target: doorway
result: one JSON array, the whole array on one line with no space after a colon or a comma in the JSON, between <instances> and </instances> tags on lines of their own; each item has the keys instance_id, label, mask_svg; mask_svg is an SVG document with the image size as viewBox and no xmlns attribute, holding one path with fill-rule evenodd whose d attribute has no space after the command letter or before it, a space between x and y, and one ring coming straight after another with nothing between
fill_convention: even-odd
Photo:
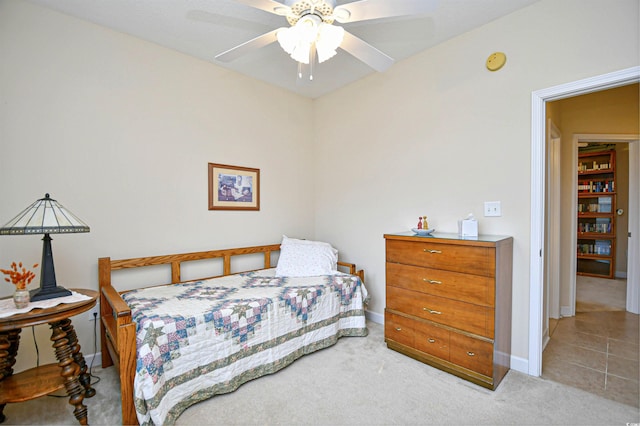
<instances>
[{"instance_id":1,"label":"doorway","mask_svg":"<svg viewBox=\"0 0 640 426\"><path fill-rule=\"evenodd\" d=\"M638 84L552 102L567 119L560 122L567 128L564 134L567 140L565 149L572 151L564 163L563 172L571 177L570 182L565 182L563 197L569 206L564 208L566 218L573 225L564 227L563 237L569 244L568 254L575 260L579 223L577 211L596 212L601 222L612 221L611 235L609 251L612 257L605 260L585 257L600 266L608 265L605 270L595 270L590 263L578 269L586 273L578 275L574 268L579 260L570 266L563 262L564 271L562 283L565 297L560 316L549 317L550 331L543 350L542 378L560 383L619 402L636 407L640 397L637 384L638 334L638 315L626 312L626 279L612 277L614 270L616 275L626 277L627 263L626 259L629 180L628 144L637 139L638 135L575 134L573 129L599 128L598 124L609 130L609 125L622 126L621 115L632 116L632 126L622 130L636 130L639 124L636 116ZM597 198L598 206L591 205L592 198L578 198L577 183L580 179L576 165L577 153L589 155L583 162L596 158L615 163L615 189ZM554 186L549 181L548 229L553 221ZM546 244L550 249L553 245L550 228ZM547 170L555 167L550 152ZM553 269L548 250L546 269ZM553 152L553 139L547 141L549 151ZM591 116L591 109L599 110L598 118ZM611 217L621 206L625 213ZM615 158L600 153L615 151ZM588 174L580 177L584 179L597 176ZM616 105L606 113L606 106ZM567 297L567 290L571 290L571 297ZM548 172L548 181L553 174Z\"/></svg>"},{"instance_id":2,"label":"doorway","mask_svg":"<svg viewBox=\"0 0 640 426\"><path fill-rule=\"evenodd\" d=\"M545 307L544 279L545 221L545 198L546 106L547 102L630 84L640 81L640 66L563 85L553 87L532 93L532 145L531 218L530 277L529 347L528 374L540 377L542 368L543 330ZM638 265L631 261L628 273L628 292L627 303L631 311L637 313L640 309L640 290ZM640 247L638 235L638 220L630 215L629 258L636 259L640 254ZM630 143L630 158L640 169L640 159L638 142ZM640 194L630 194L630 205L638 212ZM638 179L637 174L630 175L630 179Z\"/></svg>"},{"instance_id":3,"label":"doorway","mask_svg":"<svg viewBox=\"0 0 640 426\"><path fill-rule=\"evenodd\" d=\"M585 145L584 150L590 146L598 149L607 148L616 150L616 168L620 171L627 171L627 173L616 173L616 191L617 196L616 209L623 207L616 215L616 221L615 230L617 235L613 244L614 248L614 277L627 277L628 273L630 256L625 256L629 251L628 245L629 218L639 214L635 206L630 205L629 195L639 192L638 182L628 179L632 171L637 173L637 164L628 156L630 146L637 146L639 135L635 134L630 135L618 134L574 134L572 152L574 161L572 163L572 181L577 187L577 172L576 168L579 146ZM575 256L574 255L569 276L569 290L570 298L566 316L572 316L576 314L576 307L578 303L577 294L577 286L578 278L576 272ZM576 215L571 215L571 221L572 225L570 229L571 253L577 253L577 222ZM571 212L577 211L577 192L571 197ZM625 281L623 300L627 298L629 292ZM596 284L594 280L582 279L583 284ZM626 310L634 312L630 303L626 303ZM617 290L616 282L610 282L612 288ZM600 295L606 297L605 292ZM607 283L606 280L599 283Z\"/></svg>"}]
</instances>

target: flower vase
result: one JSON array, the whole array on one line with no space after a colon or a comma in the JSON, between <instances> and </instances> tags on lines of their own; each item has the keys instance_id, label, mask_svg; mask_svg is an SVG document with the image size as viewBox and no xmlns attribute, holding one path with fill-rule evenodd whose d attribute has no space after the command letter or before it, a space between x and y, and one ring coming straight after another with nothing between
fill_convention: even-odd
<instances>
[{"instance_id":1,"label":"flower vase","mask_svg":"<svg viewBox=\"0 0 640 426\"><path fill-rule=\"evenodd\" d=\"M13 297L14 302L15 306L19 309L27 307L30 301L30 294L28 290L24 289L17 289L14 294Z\"/></svg>"}]
</instances>

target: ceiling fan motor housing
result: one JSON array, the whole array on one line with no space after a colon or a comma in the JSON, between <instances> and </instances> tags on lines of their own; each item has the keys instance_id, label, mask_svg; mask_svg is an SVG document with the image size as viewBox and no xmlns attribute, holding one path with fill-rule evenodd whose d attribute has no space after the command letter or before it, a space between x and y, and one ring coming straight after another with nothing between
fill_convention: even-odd
<instances>
[{"instance_id":1,"label":"ceiling fan motor housing","mask_svg":"<svg viewBox=\"0 0 640 426\"><path fill-rule=\"evenodd\" d=\"M290 6L291 12L286 15L287 20L292 27L297 23L299 19L309 14L313 14L321 18L323 23L332 24L334 20L333 12L335 4L335 0L302 0L298 1L294 0L287 0L286 4Z\"/></svg>"}]
</instances>

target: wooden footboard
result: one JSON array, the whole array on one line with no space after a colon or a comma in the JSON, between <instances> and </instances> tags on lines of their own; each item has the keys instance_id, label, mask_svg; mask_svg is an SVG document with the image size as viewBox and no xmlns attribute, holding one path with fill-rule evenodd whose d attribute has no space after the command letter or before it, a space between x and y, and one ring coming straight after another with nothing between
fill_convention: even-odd
<instances>
[{"instance_id":1,"label":"wooden footboard","mask_svg":"<svg viewBox=\"0 0 640 426\"><path fill-rule=\"evenodd\" d=\"M133 387L136 365L136 326L131 317L131 310L121 297L122 292L118 292L112 285L112 271L158 265L164 265L171 268L171 284L181 282L181 265L186 262L209 259L222 258L223 266L223 276L246 271L231 271L231 258L250 254L263 253L264 259L263 268L256 269L265 269L273 267L271 254L280 250L280 244L267 245L169 255L116 260L106 257L99 259L100 320L100 333L102 353L102 368L114 365L119 370L122 404L122 421L124 425L138 424L133 398L134 392ZM347 269L350 274L358 275L364 282L364 272L357 270L355 264L338 262L339 267ZM209 276L195 279L213 278ZM160 285L168 283L157 283Z\"/></svg>"}]
</instances>

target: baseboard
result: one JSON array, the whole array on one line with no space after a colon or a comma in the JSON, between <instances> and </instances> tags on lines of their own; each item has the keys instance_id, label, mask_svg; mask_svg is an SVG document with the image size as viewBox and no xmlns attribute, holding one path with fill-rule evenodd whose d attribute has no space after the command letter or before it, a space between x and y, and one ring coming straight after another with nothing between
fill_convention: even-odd
<instances>
[{"instance_id":1,"label":"baseboard","mask_svg":"<svg viewBox=\"0 0 640 426\"><path fill-rule=\"evenodd\" d=\"M510 368L521 373L528 375L530 375L529 370L528 360L527 359L511 355L510 362L511 363Z\"/></svg>"},{"instance_id":2,"label":"baseboard","mask_svg":"<svg viewBox=\"0 0 640 426\"><path fill-rule=\"evenodd\" d=\"M88 369L90 367L100 366L102 365L101 352L99 352L95 354L84 355L85 361Z\"/></svg>"},{"instance_id":3,"label":"baseboard","mask_svg":"<svg viewBox=\"0 0 640 426\"><path fill-rule=\"evenodd\" d=\"M549 328L547 327L544 331L542 339L542 349L544 352L544 350L549 342L550 341Z\"/></svg>"},{"instance_id":4,"label":"baseboard","mask_svg":"<svg viewBox=\"0 0 640 426\"><path fill-rule=\"evenodd\" d=\"M616 271L614 275L616 277L614 278L626 279L627 277L627 271Z\"/></svg>"},{"instance_id":5,"label":"baseboard","mask_svg":"<svg viewBox=\"0 0 640 426\"><path fill-rule=\"evenodd\" d=\"M569 306L561 306L560 311L560 316L563 317L568 317L572 316L572 311Z\"/></svg>"},{"instance_id":6,"label":"baseboard","mask_svg":"<svg viewBox=\"0 0 640 426\"><path fill-rule=\"evenodd\" d=\"M365 314L366 319L367 319L375 323L383 325L384 323L384 315L382 314L377 313L369 311L366 311Z\"/></svg>"}]
</instances>

